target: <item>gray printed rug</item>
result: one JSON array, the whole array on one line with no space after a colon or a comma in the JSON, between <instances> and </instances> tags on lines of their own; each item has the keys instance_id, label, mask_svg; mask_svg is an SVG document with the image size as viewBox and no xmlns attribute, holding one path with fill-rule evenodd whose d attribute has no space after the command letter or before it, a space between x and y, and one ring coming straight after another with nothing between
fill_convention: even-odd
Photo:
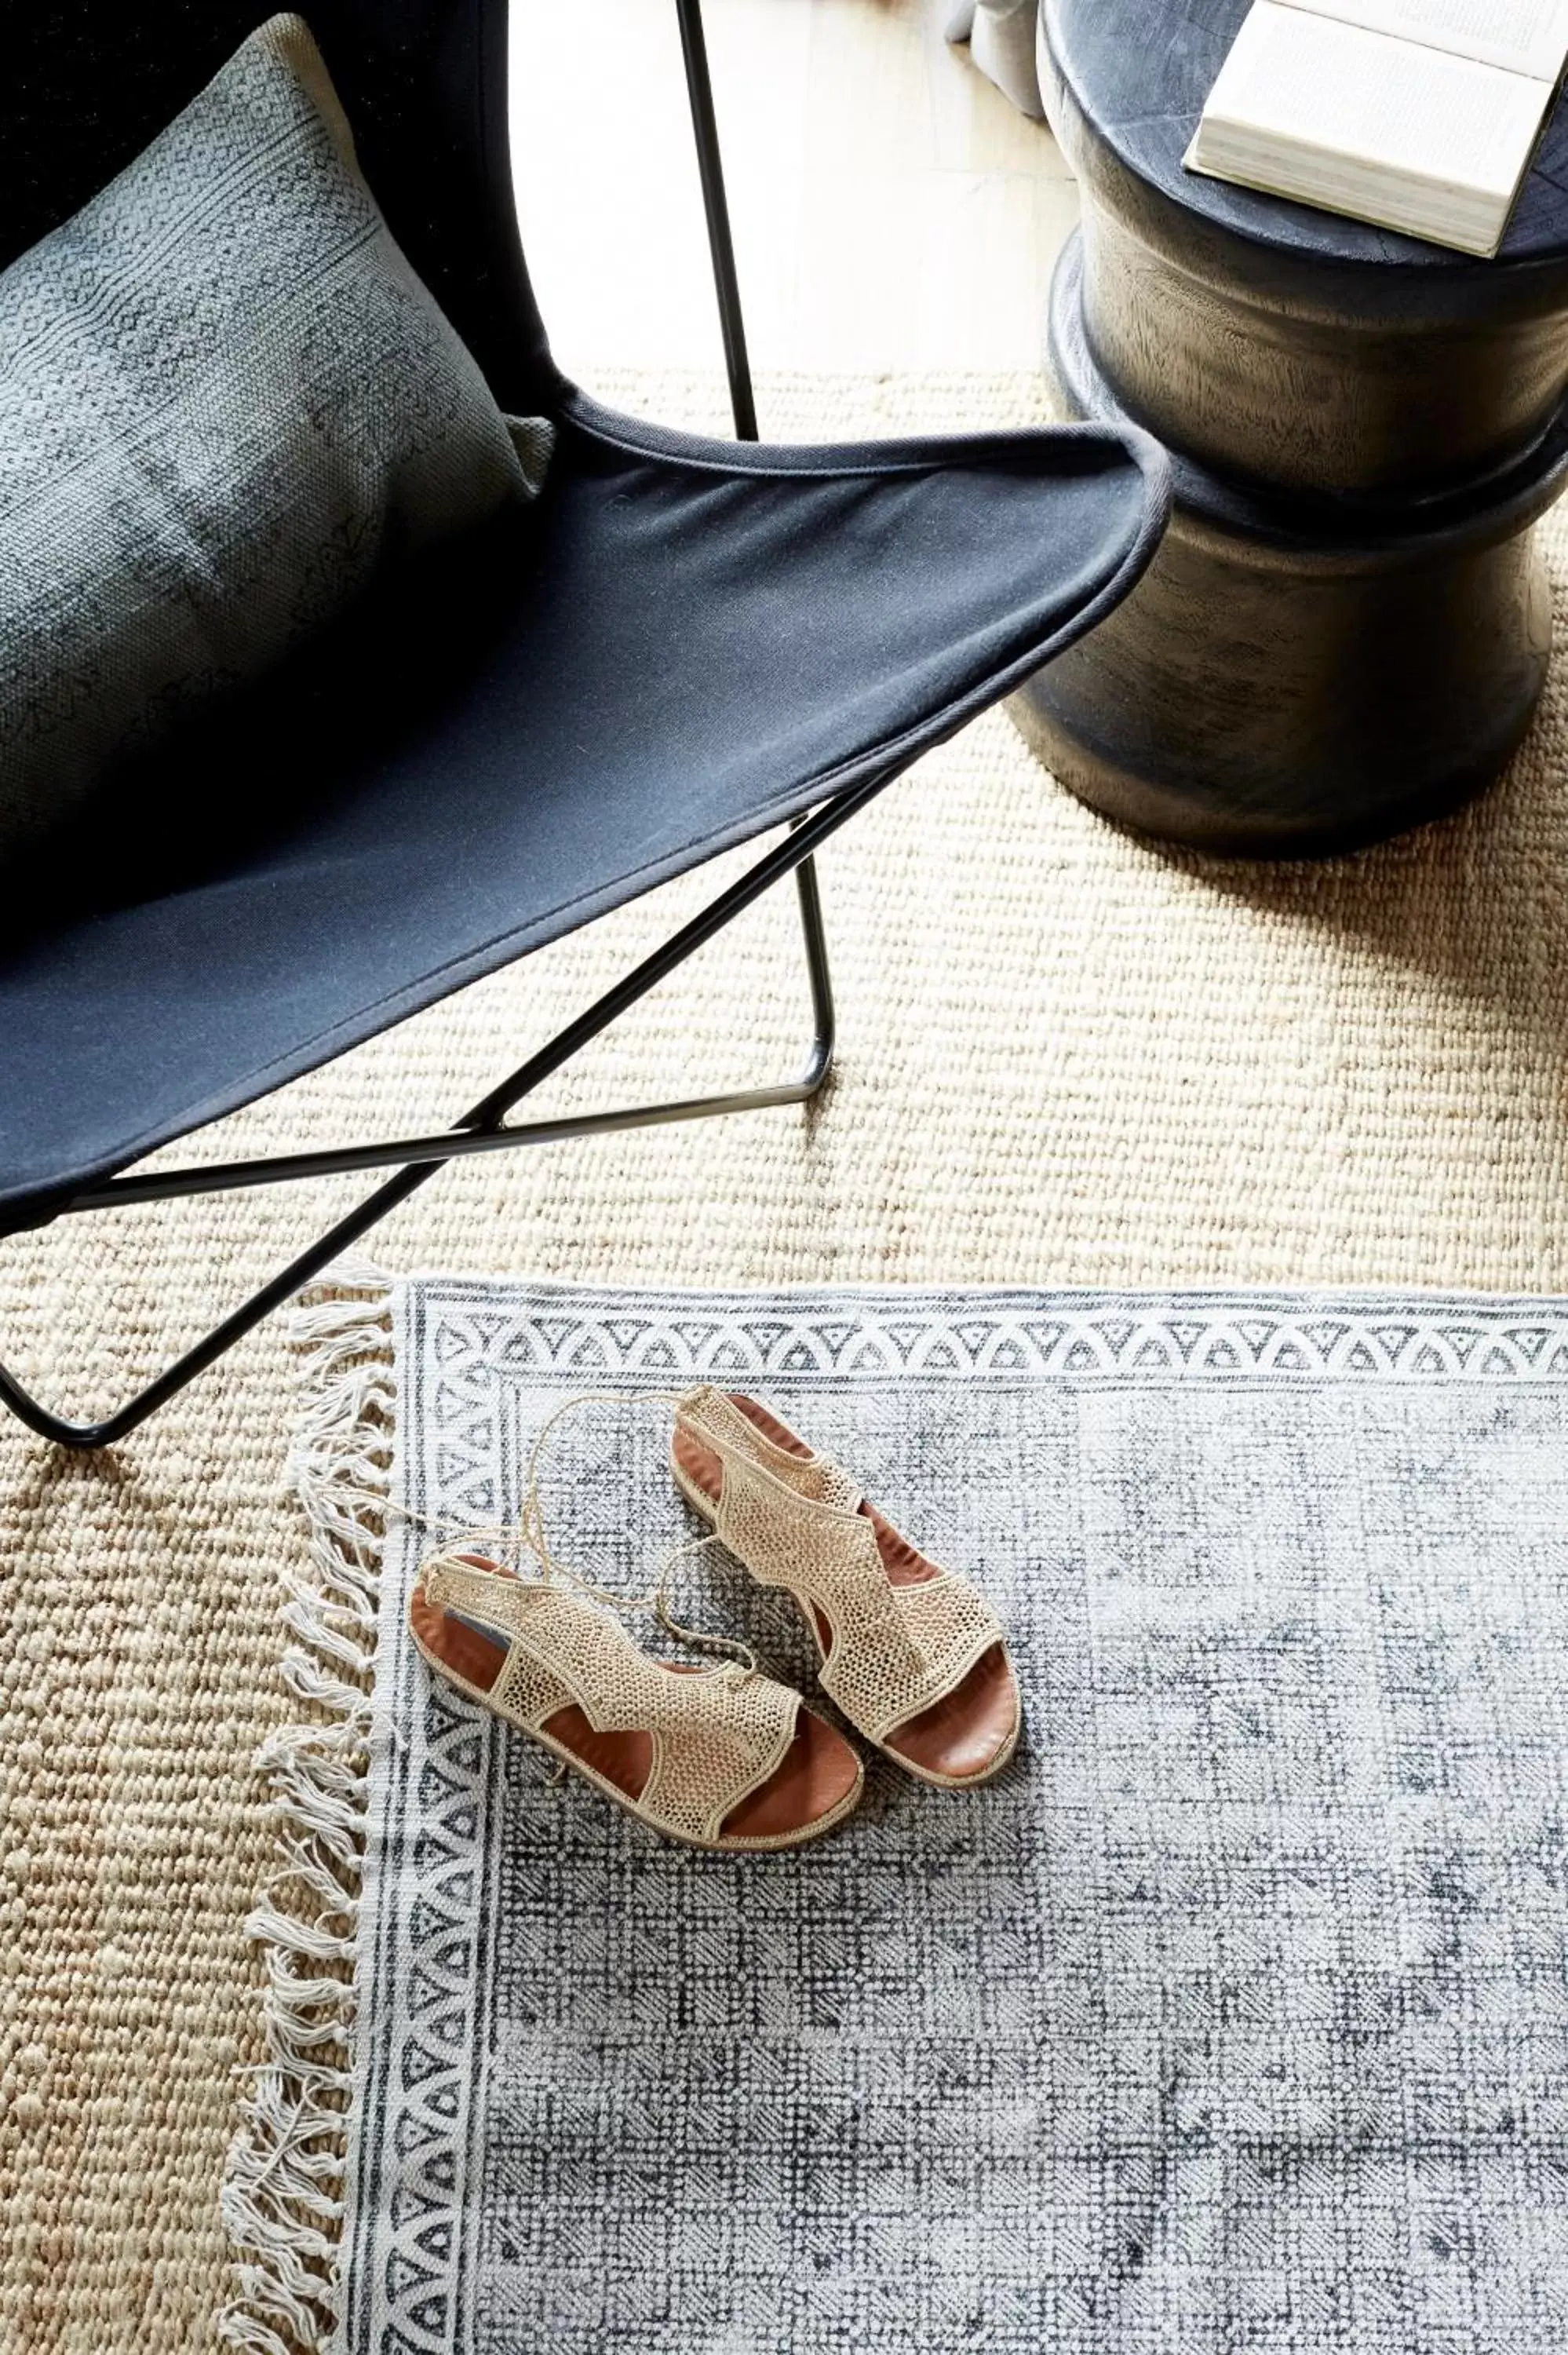
<instances>
[{"instance_id":1,"label":"gray printed rug","mask_svg":"<svg viewBox=\"0 0 1568 2355\"><path fill-rule=\"evenodd\" d=\"M974 1572L1009 1625L1026 1703L1026 1739L1001 1781L968 1796L919 1788L872 1754L864 1809L841 1834L799 1854L741 1861L665 1846L577 1781L547 1788L530 1744L434 1682L400 1633L419 1536L394 1522L382 1571L344 2263L344 2355L1561 2355L1568 2341L1568 1302L1319 1295L827 1291L673 1295L421 1279L395 1290L396 1500L409 1512L482 1523L514 1513L531 1437L554 1403L580 1389L670 1390L706 1377L758 1393L832 1455L926 1550ZM565 1426L544 1487L562 1557L630 1588L691 1525L665 1476L662 1419L604 1406ZM677 1597L709 1626L743 1628L770 1666L810 1689L810 1661L789 1607L709 1555Z\"/></svg>"}]
</instances>

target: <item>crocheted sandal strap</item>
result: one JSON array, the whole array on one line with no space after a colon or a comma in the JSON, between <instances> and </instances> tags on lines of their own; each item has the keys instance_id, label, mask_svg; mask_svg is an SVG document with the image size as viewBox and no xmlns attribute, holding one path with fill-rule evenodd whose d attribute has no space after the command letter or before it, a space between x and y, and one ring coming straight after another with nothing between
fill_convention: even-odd
<instances>
[{"instance_id":1,"label":"crocheted sandal strap","mask_svg":"<svg viewBox=\"0 0 1568 2355\"><path fill-rule=\"evenodd\" d=\"M898 1587L889 1582L871 1519L827 1513L802 1501L763 1493L749 1465L727 1462L715 1527L720 1537L761 1582L790 1590L808 1609L819 1609L832 1634L820 1680L852 1723L877 1742L950 1693L1003 1632L988 1604L968 1582L948 1574Z\"/></svg>"},{"instance_id":2,"label":"crocheted sandal strap","mask_svg":"<svg viewBox=\"0 0 1568 2355\"><path fill-rule=\"evenodd\" d=\"M780 1466L791 1463L723 1394L705 1389L682 1401L677 1419L719 1456L723 1476L714 1520L717 1535L760 1582L789 1590L805 1607L819 1609L832 1634L820 1680L852 1723L877 1742L951 1693L1004 1631L985 1601L967 1581L949 1573L896 1587L888 1578L873 1521L860 1510L805 1496L783 1480ZM844 1476L824 1457L798 1467L814 1472L826 1487L839 1482L860 1500Z\"/></svg>"},{"instance_id":3,"label":"crocheted sandal strap","mask_svg":"<svg viewBox=\"0 0 1568 2355\"><path fill-rule=\"evenodd\" d=\"M445 1561L426 1570L426 1595L439 1607L469 1613L511 1636L511 1650L490 1697L493 1705L534 1733L556 1710L575 1702L597 1732L645 1732L652 1736L652 1762L636 1810L660 1828L698 1839L716 1840L726 1817L775 1772L793 1740L800 1696L768 1678L729 1668L679 1674L642 1653L614 1617L567 1585L524 1582Z\"/></svg>"},{"instance_id":4,"label":"crocheted sandal strap","mask_svg":"<svg viewBox=\"0 0 1568 2355\"><path fill-rule=\"evenodd\" d=\"M911 1718L955 1692L974 1666L993 1646L1005 1641L1005 1631L988 1604L967 1580L953 1574L940 1574L937 1578L895 1588L892 1593L906 1631L926 1666L916 1697L906 1692L892 1699L877 1712L873 1691L857 1703L866 1710L865 1717L857 1719L873 1740L883 1741Z\"/></svg>"}]
</instances>

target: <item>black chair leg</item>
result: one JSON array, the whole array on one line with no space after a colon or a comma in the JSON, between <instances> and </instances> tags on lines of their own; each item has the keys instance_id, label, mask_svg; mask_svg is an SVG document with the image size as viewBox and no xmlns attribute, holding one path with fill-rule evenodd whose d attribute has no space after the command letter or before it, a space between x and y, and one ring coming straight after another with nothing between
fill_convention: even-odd
<instances>
[{"instance_id":1,"label":"black chair leg","mask_svg":"<svg viewBox=\"0 0 1568 2355\"><path fill-rule=\"evenodd\" d=\"M819 1092L831 1071L835 1044L834 1007L813 850L888 783L892 771L877 775L796 823L785 839L447 1131L429 1137L108 1180L70 1199L58 1216L392 1165L395 1173L118 1411L96 1422L76 1423L40 1404L5 1368L0 1365L0 1405L43 1439L78 1452L111 1446L132 1432L453 1159L482 1152L803 1102ZM775 1086L508 1126L505 1114L773 884L794 872L812 1006L813 1037L805 1069L799 1078Z\"/></svg>"}]
</instances>

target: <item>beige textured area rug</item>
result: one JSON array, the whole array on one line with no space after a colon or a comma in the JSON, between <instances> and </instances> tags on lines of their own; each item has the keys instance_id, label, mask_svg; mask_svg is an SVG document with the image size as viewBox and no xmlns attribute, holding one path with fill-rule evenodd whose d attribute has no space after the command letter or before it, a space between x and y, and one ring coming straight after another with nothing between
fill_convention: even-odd
<instances>
[{"instance_id":1,"label":"beige textured area rug","mask_svg":"<svg viewBox=\"0 0 1568 2355\"><path fill-rule=\"evenodd\" d=\"M1568 674L1561 660L1536 730L1502 786L1470 814L1355 860L1269 870L1170 857L1113 833L1044 779L999 714L930 757L829 848L822 879L842 1015L840 1075L819 1108L493 1159L442 1177L376 1238L387 1265L644 1283L1340 1284L1568 1290ZM278 1679L280 1576L302 1560L302 1529L280 1485L297 1374L277 1328L262 1331L109 1460L68 1461L5 1433L0 1673L0 2350L162 2349L200 2342L230 2289L217 2192L247 2074L260 2060L260 1967L243 1930L275 1845L255 1752L293 1708ZM281 1197L174 1207L7 1243L0 1315L5 1354L44 1395L82 1410L109 1404L352 1197L337 1183ZM212 1154L439 1122L488 1084L715 887L713 869L574 937L200 1141ZM808 1027L791 902L781 897L670 982L549 1100L576 1105L791 1070ZM763 428L783 438L1028 421L1044 413L1034 379L763 382ZM596 390L679 422L723 420L713 385L604 379ZM1568 538L1561 514L1545 527L1563 599Z\"/></svg>"}]
</instances>

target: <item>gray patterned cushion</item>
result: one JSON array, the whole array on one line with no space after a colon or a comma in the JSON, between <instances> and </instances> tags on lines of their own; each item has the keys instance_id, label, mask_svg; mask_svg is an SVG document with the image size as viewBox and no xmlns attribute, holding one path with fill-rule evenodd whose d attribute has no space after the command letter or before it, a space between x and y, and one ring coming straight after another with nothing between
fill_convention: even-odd
<instances>
[{"instance_id":1,"label":"gray patterned cushion","mask_svg":"<svg viewBox=\"0 0 1568 2355\"><path fill-rule=\"evenodd\" d=\"M538 486L550 445L546 423L503 419L473 359L397 249L358 169L349 129L312 37L300 18L281 15L260 28L165 133L98 197L0 275L0 858L69 818L117 754L147 745L190 704L250 677L337 614L387 562L528 497Z\"/></svg>"}]
</instances>

